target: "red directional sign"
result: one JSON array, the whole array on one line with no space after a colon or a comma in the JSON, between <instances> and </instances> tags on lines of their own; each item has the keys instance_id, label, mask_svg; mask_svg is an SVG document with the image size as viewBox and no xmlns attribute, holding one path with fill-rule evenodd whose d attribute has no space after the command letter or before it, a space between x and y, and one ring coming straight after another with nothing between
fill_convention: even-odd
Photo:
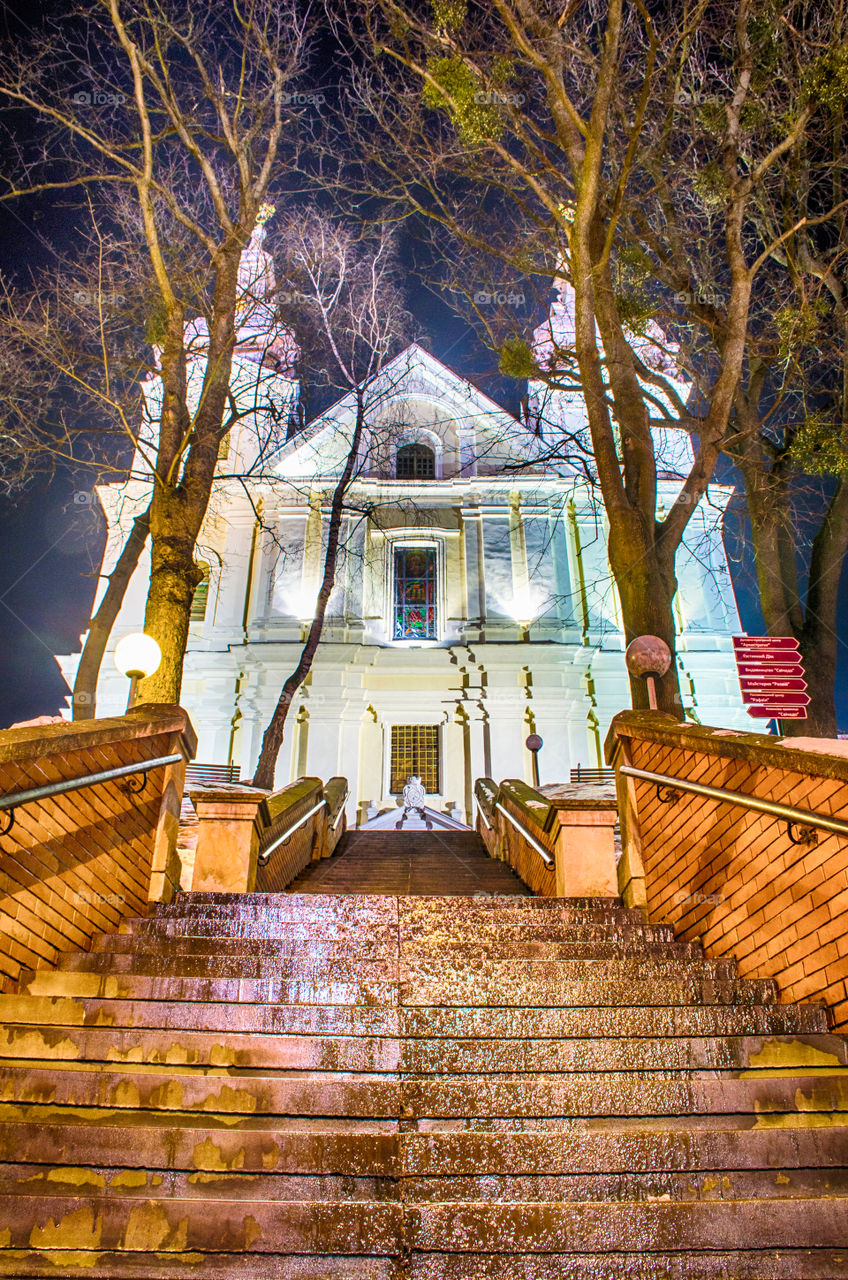
<instances>
[{"instance_id":1,"label":"red directional sign","mask_svg":"<svg viewBox=\"0 0 848 1280\"><path fill-rule=\"evenodd\" d=\"M772 707L750 705L746 707L747 712L752 718L763 719L807 719L806 707L783 707L778 710Z\"/></svg>"},{"instance_id":2,"label":"red directional sign","mask_svg":"<svg viewBox=\"0 0 848 1280\"><path fill-rule=\"evenodd\" d=\"M781 650L790 649L799 650L799 642L793 637L767 637L733 636L732 641L735 649L760 650L764 651L772 649Z\"/></svg>"},{"instance_id":3,"label":"red directional sign","mask_svg":"<svg viewBox=\"0 0 848 1280\"><path fill-rule=\"evenodd\" d=\"M733 641L742 697L750 716L760 719L780 718L795 719L806 718L806 707L810 702L797 640L793 637L760 637L736 636Z\"/></svg>"}]
</instances>

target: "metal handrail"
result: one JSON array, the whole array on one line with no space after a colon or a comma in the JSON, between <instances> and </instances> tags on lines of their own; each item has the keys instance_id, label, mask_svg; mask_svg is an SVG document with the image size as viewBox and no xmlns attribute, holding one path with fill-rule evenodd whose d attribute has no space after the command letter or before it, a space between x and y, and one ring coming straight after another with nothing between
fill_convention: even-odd
<instances>
[{"instance_id":1,"label":"metal handrail","mask_svg":"<svg viewBox=\"0 0 848 1280\"><path fill-rule=\"evenodd\" d=\"M327 804L327 799L323 799L289 827L264 850L258 855L258 862L263 865L268 861L272 853L283 843L301 826L311 817Z\"/></svg>"},{"instance_id":2,"label":"metal handrail","mask_svg":"<svg viewBox=\"0 0 848 1280\"><path fill-rule=\"evenodd\" d=\"M676 788L706 797L732 803L751 810L782 818L792 825L823 828L837 834L848 836L848 823L804 810L740 793L693 782L668 775L660 774L623 764L618 770L624 775L651 782L672 789Z\"/></svg>"},{"instance_id":3,"label":"metal handrail","mask_svg":"<svg viewBox=\"0 0 848 1280\"><path fill-rule=\"evenodd\" d=\"M501 803L496 801L494 808L502 813L512 825L516 828L539 855L548 869L552 869L555 865L555 861L545 849L534 838L526 829Z\"/></svg>"},{"instance_id":4,"label":"metal handrail","mask_svg":"<svg viewBox=\"0 0 848 1280\"><path fill-rule=\"evenodd\" d=\"M479 798L475 794L475 804L476 802L478 812L488 830L492 830L492 825L489 820L482 803Z\"/></svg>"},{"instance_id":5,"label":"metal handrail","mask_svg":"<svg viewBox=\"0 0 848 1280\"><path fill-rule=\"evenodd\" d=\"M146 773L156 768L179 762L184 758L181 754L172 754L91 774L80 778L64 780L0 797L0 811L12 810L26 803L79 789L91 785L138 773Z\"/></svg>"},{"instance_id":6,"label":"metal handrail","mask_svg":"<svg viewBox=\"0 0 848 1280\"><path fill-rule=\"evenodd\" d=\"M349 787L345 792L340 804L339 810L334 821L332 822L331 830L335 832L345 812L345 805L350 793Z\"/></svg>"}]
</instances>

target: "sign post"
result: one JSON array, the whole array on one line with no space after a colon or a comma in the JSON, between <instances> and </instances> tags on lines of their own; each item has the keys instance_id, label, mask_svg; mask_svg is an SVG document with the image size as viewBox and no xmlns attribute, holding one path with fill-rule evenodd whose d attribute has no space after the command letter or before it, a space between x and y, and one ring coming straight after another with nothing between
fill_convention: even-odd
<instances>
[{"instance_id":1,"label":"sign post","mask_svg":"<svg viewBox=\"0 0 848 1280\"><path fill-rule=\"evenodd\" d=\"M733 642L742 699L750 716L756 719L775 719L780 732L780 721L784 719L805 719L810 701L798 641L793 637L768 637L734 636Z\"/></svg>"}]
</instances>

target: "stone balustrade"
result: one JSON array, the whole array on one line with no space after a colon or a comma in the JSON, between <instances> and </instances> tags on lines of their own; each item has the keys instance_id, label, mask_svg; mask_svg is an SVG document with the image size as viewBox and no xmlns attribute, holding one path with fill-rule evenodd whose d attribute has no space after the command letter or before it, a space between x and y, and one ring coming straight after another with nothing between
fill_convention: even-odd
<instances>
[{"instance_id":1,"label":"stone balustrade","mask_svg":"<svg viewBox=\"0 0 848 1280\"><path fill-rule=\"evenodd\" d=\"M577 897L613 897L617 894L614 830L618 818L615 788L609 785L556 784L537 791L521 780L506 780L499 785L486 777L476 782L477 819L476 828L492 857L507 862L535 894L542 896ZM540 851L544 851L551 864L547 866Z\"/></svg>"},{"instance_id":2,"label":"stone balustrade","mask_svg":"<svg viewBox=\"0 0 848 1280\"><path fill-rule=\"evenodd\" d=\"M303 777L272 793L240 783L190 787L189 793L198 817L198 833L192 884L193 892L281 892L311 861L332 855L346 829L344 806L348 787L345 778L332 778L324 785L319 778Z\"/></svg>"},{"instance_id":3,"label":"stone balustrade","mask_svg":"<svg viewBox=\"0 0 848 1280\"><path fill-rule=\"evenodd\" d=\"M186 713L177 706L143 706L117 718L26 726L0 731L0 794L7 797L170 756L180 757L174 763L25 801L0 816L0 916L0 972L4 991L13 987L23 969L51 966L60 953L87 948L94 933L116 931L124 918L146 914L150 902L169 902L179 885L180 867L176 844L185 766L196 748L196 736Z\"/></svg>"},{"instance_id":4,"label":"stone balustrade","mask_svg":"<svg viewBox=\"0 0 848 1280\"><path fill-rule=\"evenodd\" d=\"M622 765L848 823L848 761L835 741L789 739L685 724L659 712L624 712L614 719L606 744L607 760L616 766L623 844L618 883L626 906L643 906L652 922L670 924L679 938L700 940L709 956L735 958L742 977L774 978L783 1001L824 1001L835 1028L848 1031L848 836L803 822L792 824L777 814L754 811L725 799L696 794L621 773Z\"/></svg>"}]
</instances>

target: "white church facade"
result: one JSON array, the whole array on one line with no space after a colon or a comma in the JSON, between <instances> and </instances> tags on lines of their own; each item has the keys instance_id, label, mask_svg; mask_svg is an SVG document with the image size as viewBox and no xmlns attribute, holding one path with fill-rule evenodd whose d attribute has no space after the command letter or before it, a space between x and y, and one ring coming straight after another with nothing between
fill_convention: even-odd
<instances>
[{"instance_id":1,"label":"white church facade","mask_svg":"<svg viewBox=\"0 0 848 1280\"><path fill-rule=\"evenodd\" d=\"M397 804L410 773L423 778L429 806L471 824L476 778L532 777L532 759L524 744L529 732L541 734L540 782L567 781L572 767L601 765L603 739L612 716L630 704L621 618L608 567L602 505L585 471L548 459L550 442L415 343L386 366L369 392L370 414L343 520L340 562L315 665L292 706L277 772L278 786L301 774L349 779L348 822L358 824ZM220 474L197 551L206 576L196 595L181 698L199 735L198 760L234 764L249 779L281 684L296 665L313 610L323 564L330 498L349 446L356 407L349 396L257 460L261 407L233 427L219 463ZM730 639L740 628L721 532L721 513L729 491L716 485L694 514L678 566L678 664L685 714L704 723L742 728L744 722ZM127 685L112 664L113 647L124 634L142 629L150 557L144 556L131 583L103 665L97 693L97 715L119 714L126 703ZM97 489L111 528L102 573L108 574L134 516L146 505L147 485L138 479ZM263 378L278 404L298 394L291 368L283 360ZM250 378L255 316L240 335L235 377ZM659 483L660 502L668 505L681 485L672 468ZM256 262L267 272L261 230L250 244ZM79 654L58 659L71 686ZM560 411L579 418L580 406L572 395Z\"/></svg>"}]
</instances>

